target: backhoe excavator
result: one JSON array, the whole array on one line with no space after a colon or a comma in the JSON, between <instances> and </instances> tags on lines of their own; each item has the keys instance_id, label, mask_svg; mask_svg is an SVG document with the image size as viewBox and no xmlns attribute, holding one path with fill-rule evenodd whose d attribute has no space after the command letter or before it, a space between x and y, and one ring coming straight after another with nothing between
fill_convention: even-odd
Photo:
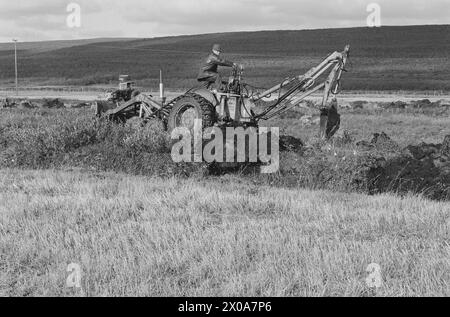
<instances>
[{"instance_id":1,"label":"backhoe excavator","mask_svg":"<svg viewBox=\"0 0 450 317\"><path fill-rule=\"evenodd\" d=\"M322 139L330 139L340 127L340 117L336 97L340 90L340 81L349 58L350 46L346 46L342 52L335 52L331 54L317 66L312 68L304 74L287 79L271 88L264 91L257 91L243 81L243 66L234 67L228 81L223 83L222 89L212 90L202 87L192 88L182 95L168 102L164 96L164 91L162 83L159 99L144 94L140 94L113 109L107 110L98 103L96 110L98 116L105 116L114 121L124 122L132 118L139 117L145 122L156 119L162 120L169 132L178 127L193 129L195 120L201 118L203 128L215 126L229 126L258 127L258 122L262 120L269 120L291 109L300 105L305 98L320 91L324 91L320 107L320 129L319 134ZM258 101L275 96L274 100L262 110L257 108ZM332 94L332 101L328 101Z\"/></svg>"}]
</instances>

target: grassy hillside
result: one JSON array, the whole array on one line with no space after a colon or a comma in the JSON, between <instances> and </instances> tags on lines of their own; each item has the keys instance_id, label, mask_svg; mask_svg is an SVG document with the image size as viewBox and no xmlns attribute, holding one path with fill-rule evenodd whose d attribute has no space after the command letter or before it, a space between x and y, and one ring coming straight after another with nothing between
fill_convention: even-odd
<instances>
[{"instance_id":1,"label":"grassy hillside","mask_svg":"<svg viewBox=\"0 0 450 317\"><path fill-rule=\"evenodd\" d=\"M118 42L130 41L134 39L128 38L97 38L95 39L69 40L42 41L40 42L25 42L23 43L19 42L18 45L19 48L22 53L29 53L46 52L59 49L68 48L76 46L106 42L116 41ZM8 43L0 43L0 52L8 51L11 53L14 46L13 42Z\"/></svg>"},{"instance_id":2,"label":"grassy hillside","mask_svg":"<svg viewBox=\"0 0 450 317\"><path fill-rule=\"evenodd\" d=\"M412 197L402 199L387 195L368 197L363 195L278 189L237 182L230 178L215 180L169 180L108 174L88 174L75 172L1 170L0 175L0 295L33 296L39 295L132 296L414 296L448 296L450 275L449 230L449 204L432 202ZM367 287L365 280L369 273L365 270L371 262L381 266L382 285L376 293ZM66 288L68 263L78 263L81 268L81 290Z\"/></svg>"},{"instance_id":3,"label":"grassy hillside","mask_svg":"<svg viewBox=\"0 0 450 317\"><path fill-rule=\"evenodd\" d=\"M270 86L288 76L302 73L318 63L332 51L342 49L346 43L352 45L352 58L349 67L350 72L345 74L344 89L383 90L450 90L450 26L418 26L289 31L245 32L132 40L125 43L116 41L94 43L44 52L28 51L21 52L20 61L20 72L22 79L39 84L55 84L84 85L115 82L120 73L132 74L141 86L156 87L158 71L161 67L165 73L167 88L183 88L195 85L199 66L213 43L218 42L223 45L226 57L243 64L246 68L248 82L261 86ZM14 77L12 54L7 51L0 54L0 80L6 83Z\"/></svg>"}]
</instances>

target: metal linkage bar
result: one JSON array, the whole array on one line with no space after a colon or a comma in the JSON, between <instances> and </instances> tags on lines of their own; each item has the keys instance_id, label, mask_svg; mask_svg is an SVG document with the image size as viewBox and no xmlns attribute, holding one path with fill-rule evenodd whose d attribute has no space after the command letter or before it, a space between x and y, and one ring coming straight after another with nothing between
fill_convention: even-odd
<instances>
[{"instance_id":1,"label":"metal linkage bar","mask_svg":"<svg viewBox=\"0 0 450 317\"><path fill-rule=\"evenodd\" d=\"M124 116L127 117L133 117L134 115L138 115L142 118L148 118L154 116L157 112L162 110L163 105L144 94L139 94L139 95L114 109L109 110L104 114L114 117Z\"/></svg>"},{"instance_id":2,"label":"metal linkage bar","mask_svg":"<svg viewBox=\"0 0 450 317\"><path fill-rule=\"evenodd\" d=\"M324 94L322 102L322 107L325 107L329 97L330 92L333 87L333 94L336 94L341 76L343 71L345 71L345 66L348 58L350 46L346 46L343 52L335 52L331 54L320 64L318 66L311 69L305 74L300 76L288 79L276 86L254 96L251 100L255 102L290 85L294 85L289 90L278 98L274 104L269 107L262 113L254 117L257 120L263 119L267 120L287 111L292 108L299 105L304 98L324 88ZM315 81L328 70L331 68L333 67L326 81L313 88ZM294 96L301 92L305 93L299 97L293 105L288 105L286 101L292 100Z\"/></svg>"},{"instance_id":3,"label":"metal linkage bar","mask_svg":"<svg viewBox=\"0 0 450 317\"><path fill-rule=\"evenodd\" d=\"M269 120L290 110L298 106L302 103L305 98L318 91L324 88L325 87L325 83L321 83L323 84L320 84L314 88L303 94L298 98L296 102L290 105L286 105L281 109L275 113L273 113L268 116L261 117L261 119L265 120Z\"/></svg>"}]
</instances>

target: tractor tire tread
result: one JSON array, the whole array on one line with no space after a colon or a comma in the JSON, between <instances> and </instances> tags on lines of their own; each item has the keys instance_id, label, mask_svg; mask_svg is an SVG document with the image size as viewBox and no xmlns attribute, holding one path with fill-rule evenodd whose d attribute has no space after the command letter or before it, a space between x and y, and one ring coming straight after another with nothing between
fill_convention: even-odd
<instances>
[{"instance_id":1,"label":"tractor tire tread","mask_svg":"<svg viewBox=\"0 0 450 317\"><path fill-rule=\"evenodd\" d=\"M176 104L181 100L186 98L190 98L194 99L202 110L202 125L203 129L214 126L216 122L216 110L214 106L206 99L200 95L193 93L187 93L176 98L169 103L168 108L170 105L170 112ZM168 122L170 115L170 113L166 120Z\"/></svg>"}]
</instances>

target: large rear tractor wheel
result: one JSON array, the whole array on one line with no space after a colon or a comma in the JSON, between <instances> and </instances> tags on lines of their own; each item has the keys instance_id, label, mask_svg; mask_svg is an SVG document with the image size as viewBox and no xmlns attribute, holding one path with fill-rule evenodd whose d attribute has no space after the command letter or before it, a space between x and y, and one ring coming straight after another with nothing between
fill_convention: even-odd
<instances>
[{"instance_id":1,"label":"large rear tractor wheel","mask_svg":"<svg viewBox=\"0 0 450 317\"><path fill-rule=\"evenodd\" d=\"M186 128L193 133L194 129L195 120L202 120L202 128L205 129L213 126L216 121L216 114L215 107L207 100L201 96L196 94L187 94L178 98L171 109L168 119L168 132L171 133L176 128Z\"/></svg>"}]
</instances>

